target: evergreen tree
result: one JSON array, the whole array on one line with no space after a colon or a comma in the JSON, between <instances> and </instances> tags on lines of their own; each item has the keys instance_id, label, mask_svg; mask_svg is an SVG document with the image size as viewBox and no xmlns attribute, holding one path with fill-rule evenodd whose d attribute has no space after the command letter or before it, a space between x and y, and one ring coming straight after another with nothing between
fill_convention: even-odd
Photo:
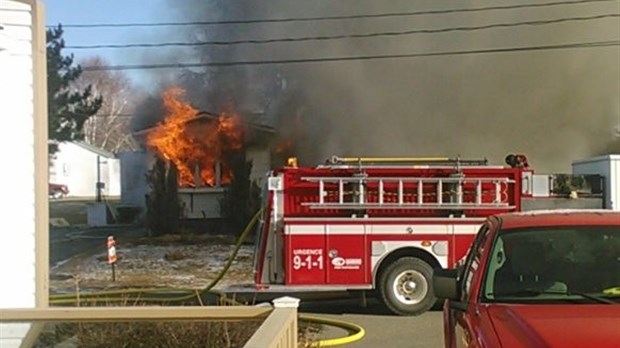
<instances>
[{"instance_id":1,"label":"evergreen tree","mask_svg":"<svg viewBox=\"0 0 620 348\"><path fill-rule=\"evenodd\" d=\"M179 232L179 226L181 210L181 205L178 198L178 175L175 167L158 158L147 175L147 180L150 188L150 192L146 198L147 207L146 222L150 235L158 235L175 234Z\"/></svg>"},{"instance_id":2,"label":"evergreen tree","mask_svg":"<svg viewBox=\"0 0 620 348\"><path fill-rule=\"evenodd\" d=\"M249 222L260 207L260 189L255 182L251 182L250 175L252 167L252 162L247 160L244 152L228 154L234 179L228 190L225 198L222 203L223 213L228 219L226 228L231 231L242 231Z\"/></svg>"},{"instance_id":3,"label":"evergreen tree","mask_svg":"<svg viewBox=\"0 0 620 348\"><path fill-rule=\"evenodd\" d=\"M84 139L83 126L87 119L98 111L102 104L102 98L93 95L91 86L87 86L84 90L78 90L71 84L80 77L82 70L79 65L73 67L73 55L63 56L62 50L65 46L62 27L58 24L58 27L48 29L46 34L47 46L48 101L48 136L50 140L61 141L80 140ZM57 146L53 143L49 149L50 155L57 151Z\"/></svg>"}]
</instances>

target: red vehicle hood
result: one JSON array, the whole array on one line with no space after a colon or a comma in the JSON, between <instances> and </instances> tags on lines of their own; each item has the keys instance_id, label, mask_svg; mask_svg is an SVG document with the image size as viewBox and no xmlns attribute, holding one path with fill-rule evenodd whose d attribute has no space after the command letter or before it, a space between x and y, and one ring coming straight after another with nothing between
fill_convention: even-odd
<instances>
[{"instance_id":1,"label":"red vehicle hood","mask_svg":"<svg viewBox=\"0 0 620 348\"><path fill-rule=\"evenodd\" d=\"M545 305L513 304L511 305L491 305L487 307L488 313L503 348L512 347L530 347L534 348L543 347L620 347L620 305L611 304L593 305L574 304L570 305Z\"/></svg>"}]
</instances>

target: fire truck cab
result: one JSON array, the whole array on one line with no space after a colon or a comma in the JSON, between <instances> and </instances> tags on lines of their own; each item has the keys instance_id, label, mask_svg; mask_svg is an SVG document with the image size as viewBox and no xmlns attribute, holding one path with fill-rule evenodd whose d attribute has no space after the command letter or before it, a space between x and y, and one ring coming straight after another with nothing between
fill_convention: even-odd
<instances>
[{"instance_id":1,"label":"fire truck cab","mask_svg":"<svg viewBox=\"0 0 620 348\"><path fill-rule=\"evenodd\" d=\"M298 167L293 165L273 170L268 175L264 195L262 216L258 225L255 259L255 282L258 289L335 290L357 290L374 291L392 312L401 315L418 315L430 309L436 302L432 287L433 268L452 268L465 255L479 227L488 215L521 210L522 197L532 196L533 173L523 155L511 155L506 158L507 165L489 165L486 160L466 160L458 158L332 158L324 164L314 167Z\"/></svg>"}]
</instances>

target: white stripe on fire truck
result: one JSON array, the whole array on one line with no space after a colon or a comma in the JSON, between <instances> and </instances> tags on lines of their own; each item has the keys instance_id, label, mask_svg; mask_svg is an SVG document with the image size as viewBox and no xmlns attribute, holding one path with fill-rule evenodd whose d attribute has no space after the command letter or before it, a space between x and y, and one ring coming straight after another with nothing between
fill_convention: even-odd
<instances>
[{"instance_id":1,"label":"white stripe on fire truck","mask_svg":"<svg viewBox=\"0 0 620 348\"><path fill-rule=\"evenodd\" d=\"M335 223L356 221L358 223L382 223L407 222L411 223L412 219L411 217L372 218L364 217L353 218L349 217L333 218L323 218L319 220L315 218L287 217L283 219L285 223L296 223L323 224L326 222ZM421 222L441 224L467 224L478 223L482 224L487 218L456 217L437 218L435 217L420 218L416 217L415 222Z\"/></svg>"},{"instance_id":2,"label":"white stripe on fire truck","mask_svg":"<svg viewBox=\"0 0 620 348\"><path fill-rule=\"evenodd\" d=\"M341 225L287 225L285 231L285 235L360 235L364 234L371 235L413 235L420 234L443 235L452 233L457 234L474 234L479 230L479 225L421 225L417 224L403 225Z\"/></svg>"}]
</instances>

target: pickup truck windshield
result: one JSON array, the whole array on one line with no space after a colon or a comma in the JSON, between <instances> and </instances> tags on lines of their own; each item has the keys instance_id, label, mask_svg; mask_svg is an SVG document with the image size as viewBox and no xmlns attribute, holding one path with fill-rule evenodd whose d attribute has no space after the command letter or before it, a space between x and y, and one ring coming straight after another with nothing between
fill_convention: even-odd
<instances>
[{"instance_id":1,"label":"pickup truck windshield","mask_svg":"<svg viewBox=\"0 0 620 348\"><path fill-rule=\"evenodd\" d=\"M485 276L483 298L485 302L497 302L594 303L620 303L618 292L620 285L620 229L616 226L567 226L569 227L534 228L504 231L498 235L493 246Z\"/></svg>"}]
</instances>

